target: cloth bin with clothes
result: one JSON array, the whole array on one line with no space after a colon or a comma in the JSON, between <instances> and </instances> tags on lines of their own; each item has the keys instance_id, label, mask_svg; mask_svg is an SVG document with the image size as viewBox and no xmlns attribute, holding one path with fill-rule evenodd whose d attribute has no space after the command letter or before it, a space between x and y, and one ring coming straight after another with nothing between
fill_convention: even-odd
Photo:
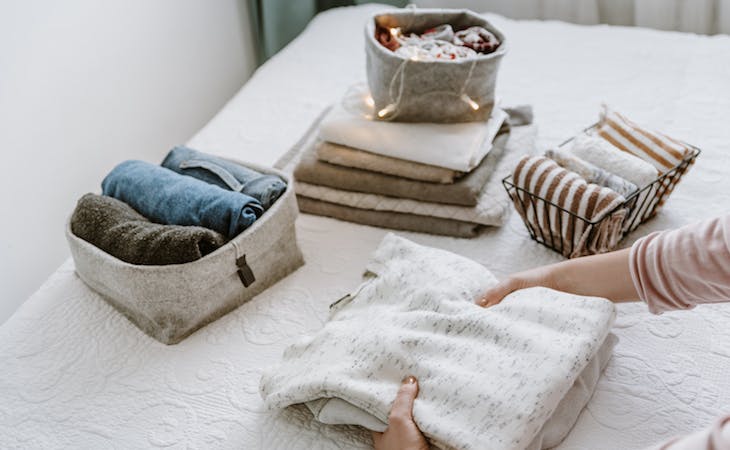
<instances>
[{"instance_id":1,"label":"cloth bin with clothes","mask_svg":"<svg viewBox=\"0 0 730 450\"><path fill-rule=\"evenodd\" d=\"M65 230L78 276L145 333L165 344L173 344L242 304L301 266L304 259L297 243L294 223L298 213L293 184L285 173L272 169L220 158L178 147L170 152L165 162L196 160L201 165L213 162L215 178L208 172L178 173L170 169L139 161L120 163L103 182L105 196L88 194L80 200ZM243 187L227 184L233 180ZM265 210L259 198L269 205Z\"/></svg>"}]
</instances>

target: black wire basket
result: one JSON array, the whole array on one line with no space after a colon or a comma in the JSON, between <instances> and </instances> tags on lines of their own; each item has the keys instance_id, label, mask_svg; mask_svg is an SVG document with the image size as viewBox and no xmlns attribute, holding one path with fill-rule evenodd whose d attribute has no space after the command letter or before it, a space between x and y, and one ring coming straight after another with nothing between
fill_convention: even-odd
<instances>
[{"instance_id":1,"label":"black wire basket","mask_svg":"<svg viewBox=\"0 0 730 450\"><path fill-rule=\"evenodd\" d=\"M575 257L607 252L615 249L623 238L657 213L673 190L701 152L699 148L683 142L690 150L680 163L660 176L651 183L638 189L628 196L624 202L605 214L600 218L592 221L522 188L514 184L510 174L501 181L533 240L567 257ZM608 227L616 231L609 236L604 236ZM572 141L574 136L557 146L563 147ZM594 124L582 132L588 133L598 125ZM530 215L534 218L539 216L540 220L530 220ZM584 245L587 241L594 245Z\"/></svg>"}]
</instances>

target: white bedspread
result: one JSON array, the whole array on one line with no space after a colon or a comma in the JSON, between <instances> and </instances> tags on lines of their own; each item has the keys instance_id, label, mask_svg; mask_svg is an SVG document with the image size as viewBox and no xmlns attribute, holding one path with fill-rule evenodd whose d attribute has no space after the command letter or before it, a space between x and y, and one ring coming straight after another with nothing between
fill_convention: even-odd
<instances>
[{"instance_id":1,"label":"white bedspread","mask_svg":"<svg viewBox=\"0 0 730 450\"><path fill-rule=\"evenodd\" d=\"M369 437L356 429L318 426L304 408L273 415L264 411L257 391L261 368L274 362L296 337L319 328L327 316L327 305L359 284L361 269L387 231L305 215L298 220L299 239L307 265L257 298L175 346L167 347L148 338L86 287L73 273L73 263L67 261L0 329L0 448L203 448L304 449L369 448ZM559 23L517 22L491 17L510 38L511 51L504 60L497 90L505 105L532 103L544 146L557 143L596 119L600 101L606 101L636 120L698 145L705 151L659 215L631 237L727 212L730 208L730 126L730 36L709 37L604 26L589 28ZM702 306L693 311L651 316L641 304L622 305L613 331L619 338L615 354L590 403L561 449L632 449L707 425L715 415L730 408L730 306ZM299 138L323 108L340 97L350 83L364 80L363 24L373 5L332 11L318 17L298 40L272 59L190 143L196 149L271 165ZM471 240L402 233L418 243L450 249L483 263L497 275L559 260L559 256L531 242L516 213L506 226Z\"/></svg>"}]
</instances>

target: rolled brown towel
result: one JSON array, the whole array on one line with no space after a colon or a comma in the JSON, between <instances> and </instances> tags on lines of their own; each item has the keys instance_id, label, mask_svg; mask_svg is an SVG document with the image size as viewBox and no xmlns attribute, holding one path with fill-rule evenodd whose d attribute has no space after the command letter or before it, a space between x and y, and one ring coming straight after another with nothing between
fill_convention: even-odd
<instances>
[{"instance_id":1,"label":"rolled brown towel","mask_svg":"<svg viewBox=\"0 0 730 450\"><path fill-rule=\"evenodd\" d=\"M128 263L142 265L163 265L187 263L197 260L219 248L227 242L226 238L221 234L203 227L191 226L164 225L153 223L125 203L111 197L92 194L86 194L79 200L71 218L71 230L73 234L115 257Z\"/></svg>"}]
</instances>

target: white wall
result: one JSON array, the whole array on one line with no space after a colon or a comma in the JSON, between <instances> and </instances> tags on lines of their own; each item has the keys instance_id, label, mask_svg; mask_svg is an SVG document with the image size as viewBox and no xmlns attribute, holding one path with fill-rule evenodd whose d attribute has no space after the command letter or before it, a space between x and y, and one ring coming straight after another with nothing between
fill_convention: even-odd
<instances>
[{"instance_id":1,"label":"white wall","mask_svg":"<svg viewBox=\"0 0 730 450\"><path fill-rule=\"evenodd\" d=\"M64 222L74 207L76 199L86 192L97 191L104 175L119 161L133 158L159 162L169 148L188 139L238 90L254 69L254 51L245 0L135 0L113 1L83 0L0 0L0 199L0 324L69 256L64 236Z\"/></svg>"}]
</instances>

